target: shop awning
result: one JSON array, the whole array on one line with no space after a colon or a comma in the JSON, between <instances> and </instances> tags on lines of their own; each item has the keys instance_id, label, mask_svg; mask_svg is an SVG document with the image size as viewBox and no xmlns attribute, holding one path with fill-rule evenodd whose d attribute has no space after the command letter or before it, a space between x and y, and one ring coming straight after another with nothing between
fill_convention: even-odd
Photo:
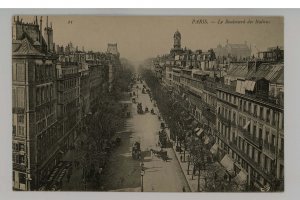
<instances>
[{"instance_id":1,"label":"shop awning","mask_svg":"<svg viewBox=\"0 0 300 200\"><path fill-rule=\"evenodd\" d=\"M185 118L185 122L190 123L191 123L193 119L190 115L186 120Z\"/></svg>"},{"instance_id":2,"label":"shop awning","mask_svg":"<svg viewBox=\"0 0 300 200\"><path fill-rule=\"evenodd\" d=\"M199 137L204 131L204 129L200 128L196 133L197 136Z\"/></svg>"},{"instance_id":3,"label":"shop awning","mask_svg":"<svg viewBox=\"0 0 300 200\"><path fill-rule=\"evenodd\" d=\"M193 120L190 125L190 126L195 127L199 124L198 123L196 120Z\"/></svg>"},{"instance_id":4,"label":"shop awning","mask_svg":"<svg viewBox=\"0 0 300 200\"><path fill-rule=\"evenodd\" d=\"M233 178L235 179L233 179L237 184L241 185L245 185L247 182L247 177L248 173L244 170L243 169L241 170L240 171L236 177Z\"/></svg>"},{"instance_id":5,"label":"shop awning","mask_svg":"<svg viewBox=\"0 0 300 200\"><path fill-rule=\"evenodd\" d=\"M218 150L218 144L216 143L211 147L210 151L212 154L216 154Z\"/></svg>"},{"instance_id":6,"label":"shop awning","mask_svg":"<svg viewBox=\"0 0 300 200\"><path fill-rule=\"evenodd\" d=\"M205 134L204 140L204 144L208 144L210 140L208 136L206 135Z\"/></svg>"},{"instance_id":7,"label":"shop awning","mask_svg":"<svg viewBox=\"0 0 300 200\"><path fill-rule=\"evenodd\" d=\"M233 162L232 158L230 158L228 154L226 154L221 161L222 162L220 162L223 167L226 168L227 172L229 172L231 174L235 173L234 172L234 160Z\"/></svg>"},{"instance_id":8,"label":"shop awning","mask_svg":"<svg viewBox=\"0 0 300 200\"><path fill-rule=\"evenodd\" d=\"M247 121L247 122L243 128L244 129L248 129L246 128L250 125L250 121Z\"/></svg>"}]
</instances>

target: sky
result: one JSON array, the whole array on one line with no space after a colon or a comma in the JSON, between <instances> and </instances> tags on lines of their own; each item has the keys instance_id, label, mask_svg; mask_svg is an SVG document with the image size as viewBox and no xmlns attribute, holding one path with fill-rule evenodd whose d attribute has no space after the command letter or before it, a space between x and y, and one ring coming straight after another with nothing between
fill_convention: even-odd
<instances>
[{"instance_id":1,"label":"sky","mask_svg":"<svg viewBox=\"0 0 300 200\"><path fill-rule=\"evenodd\" d=\"M120 55L132 61L141 61L147 58L169 53L173 45L173 38L174 32L178 30L181 34L181 43L183 48L186 47L192 50L200 49L206 51L211 48L215 48L219 44L224 45L227 41L234 44L247 42L252 47L253 53L264 50L269 47L280 46L284 46L284 40L283 33L284 26L282 17L255 17L251 16L239 17L231 17L181 16L79 16L49 16L49 25L51 21L54 32L54 43L61 45L65 45L71 41L76 46L81 49L83 45L85 50L102 51L106 51L107 47L107 43L117 43ZM21 16L25 22L33 22L34 16ZM43 26L46 26L46 16L43 16ZM255 23L258 20L264 23Z\"/></svg>"}]
</instances>

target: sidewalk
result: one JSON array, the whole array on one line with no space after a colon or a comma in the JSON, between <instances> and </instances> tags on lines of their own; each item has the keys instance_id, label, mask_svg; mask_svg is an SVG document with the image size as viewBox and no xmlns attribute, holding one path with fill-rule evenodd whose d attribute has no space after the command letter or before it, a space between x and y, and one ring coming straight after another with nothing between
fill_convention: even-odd
<instances>
[{"instance_id":1,"label":"sidewalk","mask_svg":"<svg viewBox=\"0 0 300 200\"><path fill-rule=\"evenodd\" d=\"M177 152L176 149L175 141L174 141L169 138L171 142L172 140L173 146L173 150L176 157L189 186L191 192L198 192L198 171L192 176L193 165L191 162L189 167L188 168L188 163L187 159L189 155L189 154L186 150L185 155L185 161L184 158L184 153ZM226 171L217 161L209 166L209 169L205 171L203 170L201 171L200 178L199 183L200 181L200 192L208 190L205 187L205 177L207 177L207 185L211 185L211 186L215 184L213 179L211 178L215 172L218 174L218 182L222 181L223 176L226 172ZM170 134L170 130L166 129L168 137ZM181 162L181 156L183 160ZM189 168L189 172L188 171Z\"/></svg>"}]
</instances>

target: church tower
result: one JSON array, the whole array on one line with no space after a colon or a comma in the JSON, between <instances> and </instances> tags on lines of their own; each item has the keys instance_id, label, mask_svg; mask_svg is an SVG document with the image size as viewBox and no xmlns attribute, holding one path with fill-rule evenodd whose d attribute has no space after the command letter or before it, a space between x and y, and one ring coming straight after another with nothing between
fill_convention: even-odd
<instances>
[{"instance_id":1,"label":"church tower","mask_svg":"<svg viewBox=\"0 0 300 200\"><path fill-rule=\"evenodd\" d=\"M174 40L173 48L170 50L170 54L172 54L174 56L179 55L183 53L183 49L181 47L181 33L177 30L174 34L173 38Z\"/></svg>"},{"instance_id":2,"label":"church tower","mask_svg":"<svg viewBox=\"0 0 300 200\"><path fill-rule=\"evenodd\" d=\"M48 17L47 15L46 22L46 27L44 29L44 38L46 42L47 46L47 51L49 52L53 52L54 48L53 38L53 34L52 23L50 23L50 28L48 25Z\"/></svg>"},{"instance_id":3,"label":"church tower","mask_svg":"<svg viewBox=\"0 0 300 200\"><path fill-rule=\"evenodd\" d=\"M174 49L180 49L181 47L181 35L179 31L177 30L174 34Z\"/></svg>"}]
</instances>

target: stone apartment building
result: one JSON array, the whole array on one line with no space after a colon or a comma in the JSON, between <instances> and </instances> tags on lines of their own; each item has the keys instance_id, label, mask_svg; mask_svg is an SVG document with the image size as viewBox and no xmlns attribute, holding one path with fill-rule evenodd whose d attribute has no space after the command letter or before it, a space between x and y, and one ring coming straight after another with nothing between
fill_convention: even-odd
<instances>
[{"instance_id":1,"label":"stone apartment building","mask_svg":"<svg viewBox=\"0 0 300 200\"><path fill-rule=\"evenodd\" d=\"M70 43L65 47L57 45L53 42L53 31L52 24L48 25L48 16L46 22L43 26L43 18L34 17L32 23L25 23L19 16L13 17L12 30L12 114L13 168L13 190L37 190L42 185L46 183L48 177L53 169L59 162L74 142L82 127L82 120L87 114L91 112L91 108L96 105L98 97L108 91L109 81L109 76L113 78L120 68L119 53L115 55L115 51L107 53L91 52L80 51ZM113 70L109 73L109 65ZM114 84L112 80L110 84Z\"/></svg>"},{"instance_id":2,"label":"stone apartment building","mask_svg":"<svg viewBox=\"0 0 300 200\"><path fill-rule=\"evenodd\" d=\"M199 123L201 133L196 134L205 134L209 136L213 136L215 143L212 147L211 152L219 157L221 163L231 176L239 183L245 183L250 190L282 190L284 174L284 150L283 93L284 95L283 72L284 69L282 48L270 48L266 51L261 53L259 58L240 61L232 61L228 62L226 58L226 68L218 63L225 63L220 61L215 54L213 50L206 52L199 51L193 52L183 50L175 54L165 61L165 68L157 64L155 66L157 76L162 79L162 83L169 83L168 77L162 74L170 74L170 68L172 71L172 88L175 97L183 97L177 101L182 101L189 114L193 116ZM250 49L244 44L239 47L244 48L243 55L236 55L239 56L250 57ZM181 34L176 33L173 49L180 44ZM158 58L155 63L160 63ZM172 49L170 53L175 53Z\"/></svg>"},{"instance_id":3,"label":"stone apartment building","mask_svg":"<svg viewBox=\"0 0 300 200\"><path fill-rule=\"evenodd\" d=\"M33 23L25 23L18 17L14 17L12 30L12 87L13 117L12 121L13 129L13 188L16 190L31 190L36 187L42 182L41 177L49 172L50 168L55 164L60 155L57 146L57 142L60 137L57 131L57 117L56 108L57 104L56 87L56 62L57 58L53 51L53 39L52 28L48 26L48 19L46 23L45 34L47 40L44 39L42 32L42 25L43 21L41 17L39 23L36 16Z\"/></svg>"}]
</instances>

